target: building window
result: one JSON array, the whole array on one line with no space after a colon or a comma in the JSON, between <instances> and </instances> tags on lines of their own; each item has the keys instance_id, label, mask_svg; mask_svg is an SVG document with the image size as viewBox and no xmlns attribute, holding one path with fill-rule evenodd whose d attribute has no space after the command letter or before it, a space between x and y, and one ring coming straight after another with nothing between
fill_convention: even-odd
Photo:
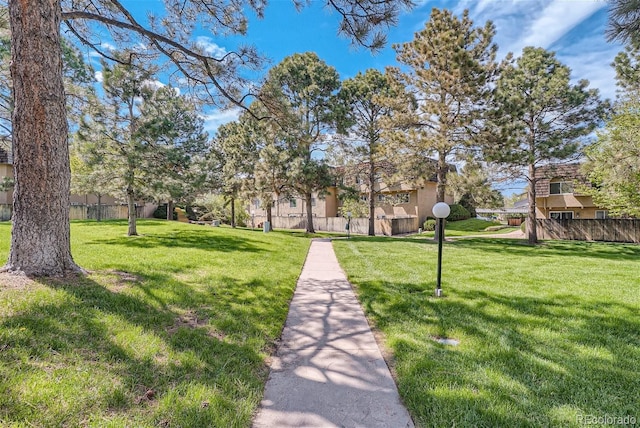
<instances>
[{"instance_id":1,"label":"building window","mask_svg":"<svg viewBox=\"0 0 640 428\"><path fill-rule=\"evenodd\" d=\"M360 201L364 202L368 202L368 196L366 195L360 195Z\"/></svg>"},{"instance_id":2,"label":"building window","mask_svg":"<svg viewBox=\"0 0 640 428\"><path fill-rule=\"evenodd\" d=\"M608 218L608 212L605 210L596 210L595 214L595 218L598 219L604 219Z\"/></svg>"},{"instance_id":3,"label":"building window","mask_svg":"<svg viewBox=\"0 0 640 428\"><path fill-rule=\"evenodd\" d=\"M315 207L316 205L316 198L311 198L311 203L312 207Z\"/></svg>"},{"instance_id":4,"label":"building window","mask_svg":"<svg viewBox=\"0 0 640 428\"><path fill-rule=\"evenodd\" d=\"M381 183L383 181L383 177L382 174L377 172L377 173L374 174L374 182Z\"/></svg>"},{"instance_id":5,"label":"building window","mask_svg":"<svg viewBox=\"0 0 640 428\"><path fill-rule=\"evenodd\" d=\"M568 219L573 219L574 217L574 212L572 211L551 211L548 218L553 219L561 220Z\"/></svg>"},{"instance_id":6,"label":"building window","mask_svg":"<svg viewBox=\"0 0 640 428\"><path fill-rule=\"evenodd\" d=\"M377 201L381 203L385 203L386 201L386 196L382 194L378 194L377 197Z\"/></svg>"},{"instance_id":7,"label":"building window","mask_svg":"<svg viewBox=\"0 0 640 428\"><path fill-rule=\"evenodd\" d=\"M272 200L271 204L272 208L275 208L276 204L276 200Z\"/></svg>"},{"instance_id":8,"label":"building window","mask_svg":"<svg viewBox=\"0 0 640 428\"><path fill-rule=\"evenodd\" d=\"M358 174L355 178L355 183L358 184L362 184L362 180Z\"/></svg>"},{"instance_id":9,"label":"building window","mask_svg":"<svg viewBox=\"0 0 640 428\"><path fill-rule=\"evenodd\" d=\"M260 201L259 199L255 199L253 200L254 208L259 209L260 207Z\"/></svg>"},{"instance_id":10,"label":"building window","mask_svg":"<svg viewBox=\"0 0 640 428\"><path fill-rule=\"evenodd\" d=\"M551 181L550 186L549 193L553 195L565 194L569 194L573 193L573 184L570 182L558 180L555 179Z\"/></svg>"},{"instance_id":11,"label":"building window","mask_svg":"<svg viewBox=\"0 0 640 428\"><path fill-rule=\"evenodd\" d=\"M296 208L297 206L297 200L295 199L289 199L289 206L292 208Z\"/></svg>"},{"instance_id":12,"label":"building window","mask_svg":"<svg viewBox=\"0 0 640 428\"><path fill-rule=\"evenodd\" d=\"M408 204L410 201L410 194L408 193L400 193L396 195L396 199L398 204Z\"/></svg>"}]
</instances>

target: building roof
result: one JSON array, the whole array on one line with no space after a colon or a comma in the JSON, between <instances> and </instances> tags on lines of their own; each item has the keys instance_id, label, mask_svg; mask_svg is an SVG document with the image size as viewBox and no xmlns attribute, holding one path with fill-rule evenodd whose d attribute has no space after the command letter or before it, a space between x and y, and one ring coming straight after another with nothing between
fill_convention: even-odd
<instances>
[{"instance_id":1,"label":"building roof","mask_svg":"<svg viewBox=\"0 0 640 428\"><path fill-rule=\"evenodd\" d=\"M511 207L509 208L476 208L476 213L481 214L524 214L528 213L528 207Z\"/></svg>"},{"instance_id":2,"label":"building roof","mask_svg":"<svg viewBox=\"0 0 640 428\"><path fill-rule=\"evenodd\" d=\"M577 182L584 185L589 185L584 174L581 173L579 163L574 163L570 164L552 164L543 166L536 169L535 178L536 182L535 183L536 197L546 197L550 196L550 182L554 179L559 179L572 182Z\"/></svg>"}]
</instances>

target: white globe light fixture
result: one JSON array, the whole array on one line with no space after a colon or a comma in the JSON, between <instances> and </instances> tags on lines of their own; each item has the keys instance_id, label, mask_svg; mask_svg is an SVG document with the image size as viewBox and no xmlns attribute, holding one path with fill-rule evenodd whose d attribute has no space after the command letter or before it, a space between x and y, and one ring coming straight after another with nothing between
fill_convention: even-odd
<instances>
[{"instance_id":1,"label":"white globe light fixture","mask_svg":"<svg viewBox=\"0 0 640 428\"><path fill-rule=\"evenodd\" d=\"M442 247L444 231L444 220L450 213L450 206L444 202L440 202L433 205L432 211L434 215L438 220L438 249L437 272L437 280L435 293L436 297L442 297L441 281Z\"/></svg>"},{"instance_id":2,"label":"white globe light fixture","mask_svg":"<svg viewBox=\"0 0 640 428\"><path fill-rule=\"evenodd\" d=\"M434 205L432 209L433 214L437 218L446 218L450 213L450 207L447 203L443 202L439 202Z\"/></svg>"}]
</instances>

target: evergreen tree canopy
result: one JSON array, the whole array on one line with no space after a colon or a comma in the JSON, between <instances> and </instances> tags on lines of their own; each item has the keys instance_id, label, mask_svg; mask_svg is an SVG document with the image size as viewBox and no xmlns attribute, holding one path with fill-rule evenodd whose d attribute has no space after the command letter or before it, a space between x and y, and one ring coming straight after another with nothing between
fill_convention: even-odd
<instances>
[{"instance_id":1,"label":"evergreen tree canopy","mask_svg":"<svg viewBox=\"0 0 640 428\"><path fill-rule=\"evenodd\" d=\"M597 89L588 89L588 81L582 80L575 85L570 82L570 69L556 59L555 54L541 48L525 47L522 56L515 60L508 58L496 85L495 98L496 108L493 112L494 123L498 129L491 144L485 147L485 158L500 165L514 177L526 178L529 190L529 243L537 242L535 223L535 195L536 169L540 166L553 162L566 161L576 157L580 146L602 120L606 105L600 101Z\"/></svg>"}]
</instances>

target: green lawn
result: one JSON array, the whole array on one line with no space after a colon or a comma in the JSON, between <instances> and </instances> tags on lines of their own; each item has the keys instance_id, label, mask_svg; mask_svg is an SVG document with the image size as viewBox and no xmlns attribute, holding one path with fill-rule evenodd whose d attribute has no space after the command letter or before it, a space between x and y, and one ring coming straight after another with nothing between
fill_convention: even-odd
<instances>
[{"instance_id":1,"label":"green lawn","mask_svg":"<svg viewBox=\"0 0 640 428\"><path fill-rule=\"evenodd\" d=\"M474 218L460 221L450 221L445 223L445 237L453 237L473 235L484 235L505 234L519 229L519 227L505 227L499 230L487 231L484 229L491 227L501 226L501 222L493 222ZM421 235L417 235L417 237L433 237L435 232L429 231L424 233Z\"/></svg>"},{"instance_id":2,"label":"green lawn","mask_svg":"<svg viewBox=\"0 0 640 428\"><path fill-rule=\"evenodd\" d=\"M72 224L72 249L75 261L92 272L88 277L71 281L40 281L24 284L0 285L0 426L203 427L247 427L260 400L268 373L267 358L273 350L286 318L288 306L311 240L302 233L270 233L145 220L139 222L140 237L126 237L126 222L77 222ZM0 223L0 258L6 259L9 245L10 223Z\"/></svg>"},{"instance_id":3,"label":"green lawn","mask_svg":"<svg viewBox=\"0 0 640 428\"><path fill-rule=\"evenodd\" d=\"M382 333L393 356L391 364L397 376L400 392L418 426L449 427L577 427L589 417L635 417L636 423L640 420L640 246L617 244L574 242L547 242L533 248L518 241L494 239L471 239L444 243L442 282L445 298L432 298L435 287L437 244L429 240L354 237L350 240L333 241L341 264L356 287L368 318ZM434 338L453 338L461 341L457 347L435 343Z\"/></svg>"}]
</instances>

